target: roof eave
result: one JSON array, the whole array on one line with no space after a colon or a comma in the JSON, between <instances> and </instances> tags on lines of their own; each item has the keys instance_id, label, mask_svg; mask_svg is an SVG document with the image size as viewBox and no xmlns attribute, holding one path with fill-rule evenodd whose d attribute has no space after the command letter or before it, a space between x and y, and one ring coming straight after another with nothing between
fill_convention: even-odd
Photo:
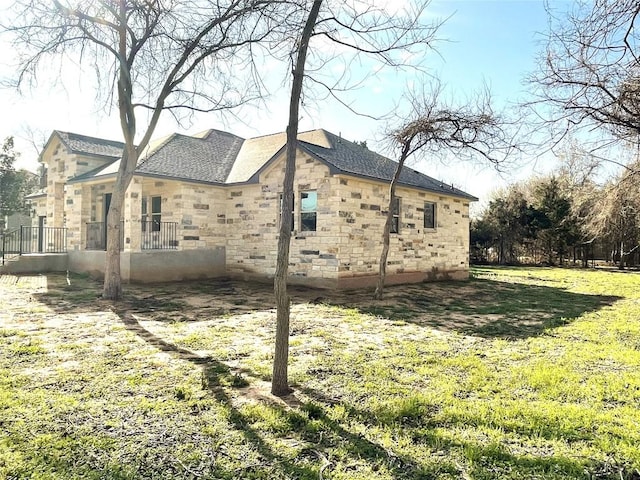
<instances>
[{"instance_id":1,"label":"roof eave","mask_svg":"<svg viewBox=\"0 0 640 480\"><path fill-rule=\"evenodd\" d=\"M389 184L391 180L388 180L373 176L369 176L346 171L339 168L334 165L303 145L299 140L297 145L314 158L327 166L332 175L345 175L357 178L367 179L385 184ZM479 199L472 195L459 191L451 191L441 190L418 186L398 181L398 185L408 188L440 194L459 198L463 198L472 201L478 201Z\"/></svg>"}]
</instances>

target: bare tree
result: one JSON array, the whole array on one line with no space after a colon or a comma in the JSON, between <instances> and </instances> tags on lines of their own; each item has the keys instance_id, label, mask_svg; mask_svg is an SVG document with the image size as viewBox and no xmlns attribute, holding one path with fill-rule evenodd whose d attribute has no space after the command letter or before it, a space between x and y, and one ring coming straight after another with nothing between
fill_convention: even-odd
<instances>
[{"instance_id":1,"label":"bare tree","mask_svg":"<svg viewBox=\"0 0 640 480\"><path fill-rule=\"evenodd\" d=\"M617 257L620 268L624 268L626 258L640 248L640 190L637 180L637 172L640 167L637 162L629 162L629 169L623 171L620 175L601 186L594 186L586 185L580 199L583 205L583 215L582 222L590 243L597 240L609 251L609 260L614 262Z\"/></svg>"},{"instance_id":2,"label":"bare tree","mask_svg":"<svg viewBox=\"0 0 640 480\"><path fill-rule=\"evenodd\" d=\"M374 295L376 299L382 299L386 274L386 266L390 243L390 235L393 218L393 208L396 187L401 178L403 166L409 157L417 153L434 157L454 153L460 158L466 157L470 158L477 157L485 159L496 167L500 167L515 148L506 120L493 111L488 90L478 96L475 101L461 106L452 105L442 99L443 92L440 84L435 82L430 91L420 96L409 96L410 113L401 126L391 131L389 135L392 142L399 150L398 164L389 186L389 201L383 233L383 245L379 265L379 277Z\"/></svg>"},{"instance_id":3,"label":"bare tree","mask_svg":"<svg viewBox=\"0 0 640 480\"><path fill-rule=\"evenodd\" d=\"M14 45L21 54L16 86L37 80L40 69L51 59L62 61L71 58L94 68L97 76L97 89L108 102L115 97L125 146L116 179L107 220L107 248L103 297L116 300L122 296L120 269L120 234L123 202L139 158L148 145L162 112L168 110L178 117L184 110L206 112L226 110L246 102L254 91L250 84L241 84L239 76L233 73L253 66L244 47L264 39L270 32L269 11L282 1L249 0L146 2L136 0L66 1L41 2L36 0L19 0L14 7L15 17L2 30L13 35ZM138 120L146 117L146 124L140 128ZM242 78L251 80L252 76L243 74Z\"/></svg>"},{"instance_id":4,"label":"bare tree","mask_svg":"<svg viewBox=\"0 0 640 480\"><path fill-rule=\"evenodd\" d=\"M297 149L297 139L299 118L299 107L303 84L305 65L309 43L317 20L322 0L314 0L301 35L297 49L296 62L292 73L293 77L289 109L289 122L286 132L287 141L286 148L286 161L281 210L281 220L279 232L277 262L274 283L274 289L277 306L277 317L274 360L271 391L275 395L281 396L290 393L288 382L288 367L290 303L287 293L287 281L290 243L292 224L291 216L287 211L293 203L294 197L293 187Z\"/></svg>"},{"instance_id":5,"label":"bare tree","mask_svg":"<svg viewBox=\"0 0 640 480\"><path fill-rule=\"evenodd\" d=\"M287 283L291 229L291 206L294 200L293 193L297 139L298 112L301 96L319 102L328 97L333 98L353 112L364 114L361 108L355 107L343 96L363 81L350 73L352 65L365 57L373 60L377 70L384 66L394 68L414 67L419 69L419 63L411 64L406 58L412 58L412 53L421 52L432 42L439 23L426 22L423 17L429 0L410 1L405 9L390 12L389 7L378 7L374 0L325 1L315 0L303 26L296 30L303 32L292 51L296 59L293 68L293 82L287 131L287 151L285 175L280 215L281 220L278 244L277 264L274 285L277 309L276 341L273 370L272 391L275 395L285 395L290 392L288 381L288 349L290 314L290 302L287 292ZM335 61L343 62L344 74L335 78L325 73L334 71L329 65ZM303 79L312 87L303 89ZM340 55L336 53L336 47L341 50Z\"/></svg>"},{"instance_id":6,"label":"bare tree","mask_svg":"<svg viewBox=\"0 0 640 480\"><path fill-rule=\"evenodd\" d=\"M640 138L640 31L639 26L640 4L634 0L596 0L592 2L574 2L569 12L557 12L550 1L547 5L550 21L550 29L545 50L540 57L538 72L532 75L529 80L537 98L529 104L536 110L536 115L552 128L553 139L556 143L569 132L580 130L588 132L588 136L595 140L594 149L606 147L613 141L623 140L637 144Z\"/></svg>"}]
</instances>

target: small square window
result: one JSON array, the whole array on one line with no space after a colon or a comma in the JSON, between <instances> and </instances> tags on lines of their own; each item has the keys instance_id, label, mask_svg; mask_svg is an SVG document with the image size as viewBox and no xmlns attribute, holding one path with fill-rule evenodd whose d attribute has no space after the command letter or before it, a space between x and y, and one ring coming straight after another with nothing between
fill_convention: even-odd
<instances>
[{"instance_id":1,"label":"small square window","mask_svg":"<svg viewBox=\"0 0 640 480\"><path fill-rule=\"evenodd\" d=\"M424 229L436 229L436 204L432 202L425 202L424 207Z\"/></svg>"}]
</instances>

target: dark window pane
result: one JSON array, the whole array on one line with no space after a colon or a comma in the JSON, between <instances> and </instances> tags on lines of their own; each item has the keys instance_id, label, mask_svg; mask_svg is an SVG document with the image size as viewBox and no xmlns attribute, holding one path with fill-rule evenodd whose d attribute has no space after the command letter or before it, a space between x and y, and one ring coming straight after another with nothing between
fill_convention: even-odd
<instances>
[{"instance_id":1,"label":"dark window pane","mask_svg":"<svg viewBox=\"0 0 640 480\"><path fill-rule=\"evenodd\" d=\"M431 228L431 229L436 227L435 218L435 203L430 202L426 202L424 206L424 228Z\"/></svg>"},{"instance_id":2,"label":"dark window pane","mask_svg":"<svg viewBox=\"0 0 640 480\"><path fill-rule=\"evenodd\" d=\"M161 208L162 198L159 196L154 196L156 197L152 197L152 209L151 213L161 213Z\"/></svg>"},{"instance_id":3,"label":"dark window pane","mask_svg":"<svg viewBox=\"0 0 640 480\"><path fill-rule=\"evenodd\" d=\"M394 197L392 204L392 213L393 215L391 227L391 233L399 233L400 221L399 223L400 215L400 197Z\"/></svg>"},{"instance_id":4,"label":"dark window pane","mask_svg":"<svg viewBox=\"0 0 640 480\"><path fill-rule=\"evenodd\" d=\"M392 220L391 228L390 232L393 233L398 233L399 229L399 218L396 216L394 216Z\"/></svg>"},{"instance_id":5,"label":"dark window pane","mask_svg":"<svg viewBox=\"0 0 640 480\"><path fill-rule=\"evenodd\" d=\"M305 212L301 214L301 231L316 231L317 216L316 212Z\"/></svg>"}]
</instances>

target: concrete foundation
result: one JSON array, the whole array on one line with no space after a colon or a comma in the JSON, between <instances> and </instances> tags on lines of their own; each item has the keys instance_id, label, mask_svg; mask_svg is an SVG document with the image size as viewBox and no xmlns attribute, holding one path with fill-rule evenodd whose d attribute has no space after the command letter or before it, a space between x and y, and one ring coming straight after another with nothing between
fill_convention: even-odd
<instances>
[{"instance_id":1,"label":"concrete foundation","mask_svg":"<svg viewBox=\"0 0 640 480\"><path fill-rule=\"evenodd\" d=\"M13 274L40 273L55 272L65 272L68 268L68 254L27 254L14 258L7 262L4 266L0 266L0 273Z\"/></svg>"},{"instance_id":2,"label":"concrete foundation","mask_svg":"<svg viewBox=\"0 0 640 480\"><path fill-rule=\"evenodd\" d=\"M377 285L378 277L377 275L344 276L336 278L323 278L305 277L293 274L289 274L288 285L298 285L313 288L333 290L352 290L364 288L373 288ZM451 280L467 280L469 277L469 270L439 270L435 269L429 272L411 272L396 274L388 274L385 278L385 285L394 285ZM245 272L241 273L233 273L229 274L230 278L241 281L273 282L273 276L266 276L259 273L254 273Z\"/></svg>"},{"instance_id":3,"label":"concrete foundation","mask_svg":"<svg viewBox=\"0 0 640 480\"><path fill-rule=\"evenodd\" d=\"M219 277L225 275L225 248L215 248L183 251L171 250L152 250L140 252L121 252L121 277L124 282L145 283L165 282ZM76 273L86 273L95 278L103 278L105 267L105 251L74 251L69 253L69 270Z\"/></svg>"}]
</instances>

